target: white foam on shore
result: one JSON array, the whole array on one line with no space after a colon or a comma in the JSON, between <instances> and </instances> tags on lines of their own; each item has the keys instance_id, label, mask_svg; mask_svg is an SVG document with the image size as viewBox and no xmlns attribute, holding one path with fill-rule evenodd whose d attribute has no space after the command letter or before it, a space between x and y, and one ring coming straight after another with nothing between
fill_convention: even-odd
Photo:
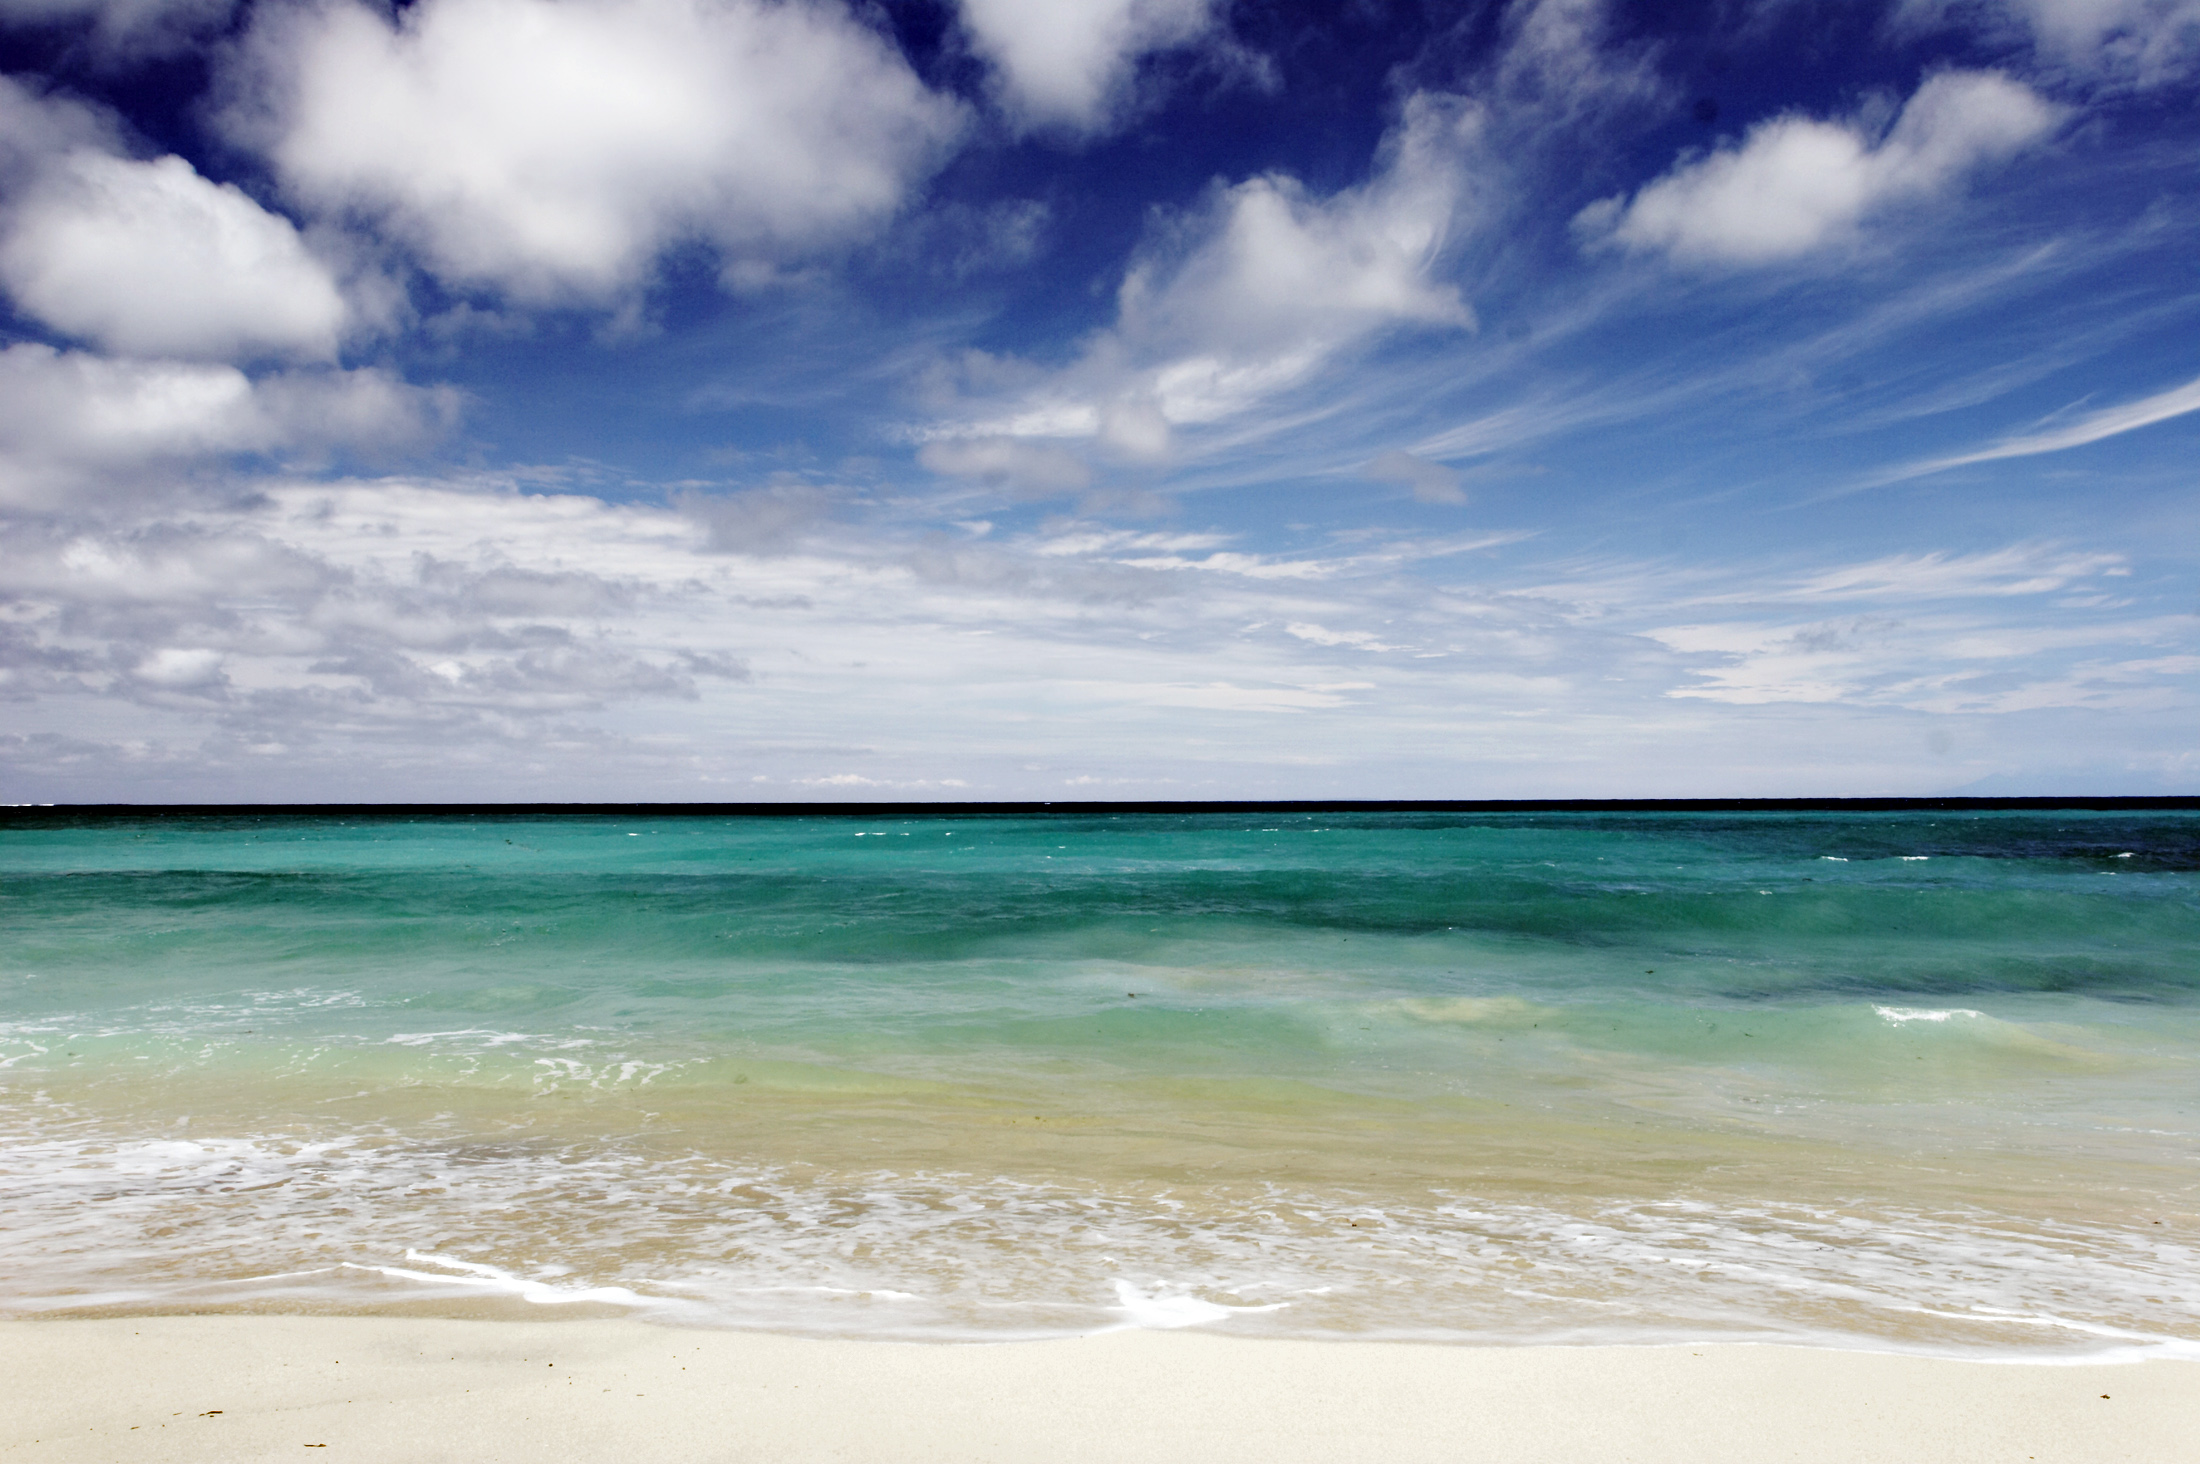
<instances>
[{"instance_id":1,"label":"white foam on shore","mask_svg":"<svg viewBox=\"0 0 2200 1464\"><path fill-rule=\"evenodd\" d=\"M830 1176L572 1145L423 1141L379 1132L305 1143L273 1136L111 1141L84 1132L0 1144L0 1314L48 1314L98 1308L293 1306L367 1310L442 1296L468 1304L601 1305L646 1318L816 1334L933 1339L1068 1335L1122 1327L1207 1327L1277 1336L1386 1336L1481 1342L1639 1342L1727 1337L2024 1357L2190 1355L2200 1348L2200 1247L2144 1217L2128 1228L2087 1228L1982 1210L1713 1203L1680 1197L1527 1202L1436 1191L1385 1199L1277 1185L1232 1192L1053 1183L931 1172Z\"/></svg>"},{"instance_id":2,"label":"white foam on shore","mask_svg":"<svg viewBox=\"0 0 2200 1464\"><path fill-rule=\"evenodd\" d=\"M1279 1311L1291 1303L1283 1302L1245 1306L1226 1306L1186 1293L1150 1292L1123 1278L1113 1278L1111 1283L1118 1300L1118 1308L1133 1326L1150 1329L1174 1329L1225 1321L1234 1315Z\"/></svg>"},{"instance_id":3,"label":"white foam on shore","mask_svg":"<svg viewBox=\"0 0 2200 1464\"><path fill-rule=\"evenodd\" d=\"M547 1280L519 1276L493 1265L430 1254L407 1249L405 1259L447 1268L442 1273L385 1265L365 1265L354 1262L341 1263L347 1269L368 1271L388 1277L432 1285L458 1287L473 1292L512 1297L533 1305L563 1305L593 1303L642 1309L661 1304L661 1299L647 1297L621 1286L558 1286Z\"/></svg>"},{"instance_id":4,"label":"white foam on shore","mask_svg":"<svg viewBox=\"0 0 2200 1464\"><path fill-rule=\"evenodd\" d=\"M1985 1013L1975 1009L1962 1008L1942 1009L1892 1007L1884 1005L1875 1005L1873 1009L1878 1016L1892 1026L1917 1021L1938 1023L1957 1018L1985 1018Z\"/></svg>"}]
</instances>

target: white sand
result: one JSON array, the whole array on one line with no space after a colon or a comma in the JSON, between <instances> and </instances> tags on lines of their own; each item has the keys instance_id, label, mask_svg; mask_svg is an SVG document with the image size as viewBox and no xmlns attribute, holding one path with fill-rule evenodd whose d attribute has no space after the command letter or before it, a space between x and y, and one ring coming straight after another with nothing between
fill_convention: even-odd
<instances>
[{"instance_id":1,"label":"white sand","mask_svg":"<svg viewBox=\"0 0 2200 1464\"><path fill-rule=\"evenodd\" d=\"M869 1461L1325 1461L1581 1461L1585 1464L1996 1461L2200 1461L2200 1362L2155 1362L2118 1366L1999 1365L1762 1346L1514 1348L1252 1341L1185 1333L1129 1332L1071 1341L956 1346L827 1341L661 1328L621 1321L495 1322L403 1319L222 1316L0 1323L0 1458L15 1460L314 1461Z\"/></svg>"}]
</instances>

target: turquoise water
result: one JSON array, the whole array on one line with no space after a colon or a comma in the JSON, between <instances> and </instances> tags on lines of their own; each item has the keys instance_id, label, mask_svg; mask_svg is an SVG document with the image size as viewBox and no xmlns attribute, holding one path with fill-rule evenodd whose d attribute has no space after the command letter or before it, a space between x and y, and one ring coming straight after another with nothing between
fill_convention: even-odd
<instances>
[{"instance_id":1,"label":"turquoise water","mask_svg":"<svg viewBox=\"0 0 2200 1464\"><path fill-rule=\"evenodd\" d=\"M1891 814L1285 814L753 819L689 817L21 819L0 836L0 1312L272 1308L495 1313L549 1304L699 1323L905 1337L1050 1335L1116 1325L1201 1325L1248 1333L1586 1341L1752 1336L2004 1355L2200 1352L2200 817L2187 812Z\"/></svg>"}]
</instances>

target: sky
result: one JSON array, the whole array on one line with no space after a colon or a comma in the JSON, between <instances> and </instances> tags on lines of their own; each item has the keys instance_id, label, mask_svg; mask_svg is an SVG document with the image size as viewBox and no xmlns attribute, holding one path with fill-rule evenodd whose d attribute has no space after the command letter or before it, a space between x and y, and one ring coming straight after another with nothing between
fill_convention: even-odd
<instances>
[{"instance_id":1,"label":"sky","mask_svg":"<svg viewBox=\"0 0 2200 1464\"><path fill-rule=\"evenodd\" d=\"M1343 0L882 0L0 0L0 802L1082 800L2200 793L2200 0Z\"/></svg>"}]
</instances>

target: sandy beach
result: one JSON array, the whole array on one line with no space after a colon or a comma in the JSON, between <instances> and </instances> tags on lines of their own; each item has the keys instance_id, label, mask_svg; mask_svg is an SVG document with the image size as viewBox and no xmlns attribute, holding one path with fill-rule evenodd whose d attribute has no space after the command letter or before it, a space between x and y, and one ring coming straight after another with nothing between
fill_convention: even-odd
<instances>
[{"instance_id":1,"label":"sandy beach","mask_svg":"<svg viewBox=\"0 0 2200 1464\"><path fill-rule=\"evenodd\" d=\"M379 1317L203 1316L0 1323L0 1370L8 1379L0 1453L9 1459L226 1461L323 1457L370 1461L626 1460L1653 1461L1816 1461L1965 1464L1969 1461L2169 1461L2191 1457L2200 1431L2200 1361L2091 1365L1999 1364L1757 1345L1557 1348L1231 1340L1211 1335L1130 1331L1066 1341L927 1346L674 1329L621 1321L492 1322Z\"/></svg>"}]
</instances>

